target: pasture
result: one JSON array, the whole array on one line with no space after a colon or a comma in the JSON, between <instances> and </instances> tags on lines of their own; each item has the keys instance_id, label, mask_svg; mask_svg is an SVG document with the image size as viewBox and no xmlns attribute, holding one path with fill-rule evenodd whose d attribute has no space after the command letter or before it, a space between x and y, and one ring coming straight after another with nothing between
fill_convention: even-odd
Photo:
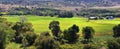
<instances>
[{"instance_id":1,"label":"pasture","mask_svg":"<svg viewBox=\"0 0 120 49\"><path fill-rule=\"evenodd\" d=\"M60 23L61 30L63 31L68 28L74 24L78 25L80 28L80 33L79 31L80 35L82 32L82 28L86 26L90 26L94 28L95 30L95 34L98 35L107 35L112 34L112 29L115 25L120 24L120 18L116 18L113 20L90 20L90 22L87 22L87 18L78 17L68 18L61 18L53 17L45 16L47 17L39 16L28 15L24 17L28 18L27 19L27 21L33 24L33 27L36 33L38 33L46 31L50 31L48 27L50 22L54 20L57 21L61 22ZM14 23L20 20L20 17L18 16L11 16L7 15L9 16L3 16L8 19L7 20L10 22L14 22Z\"/></svg>"},{"instance_id":2,"label":"pasture","mask_svg":"<svg viewBox=\"0 0 120 49\"><path fill-rule=\"evenodd\" d=\"M79 34L82 35L82 28L86 26L90 26L94 28L95 32L95 36L93 40L97 42L105 40L112 39L112 31L113 33L112 29L115 25L120 24L120 18L116 18L113 20L105 20L107 19L103 20L91 20L88 22L87 23L87 18L78 17L68 18L61 18L53 17L45 16L47 17L40 16L26 15L25 17L29 20L27 21L33 24L33 28L34 28L36 34L40 34L42 32L47 31L51 32L50 31L48 27L50 22L54 20L57 21L61 22L60 23L61 30L63 31L68 28L74 24L78 25L80 27L80 31ZM8 18L6 19L10 22L13 22L14 23L19 21L20 19L20 17L15 15L14 16L9 15L5 16L2 17ZM21 49L19 44L13 43L9 43L11 44L8 44L6 49L10 49L11 47L11 49L18 48L16 49ZM79 48L79 41L78 43L71 45L67 45L68 46L69 46L74 49L74 47ZM66 45L62 45L60 46L65 47L66 47ZM80 38L81 40L81 37Z\"/></svg>"}]
</instances>

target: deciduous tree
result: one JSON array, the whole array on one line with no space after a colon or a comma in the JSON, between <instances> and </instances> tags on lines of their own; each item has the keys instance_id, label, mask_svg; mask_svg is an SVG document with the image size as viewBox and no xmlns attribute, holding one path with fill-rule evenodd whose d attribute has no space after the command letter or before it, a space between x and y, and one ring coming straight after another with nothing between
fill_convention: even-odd
<instances>
[{"instance_id":1,"label":"deciduous tree","mask_svg":"<svg viewBox=\"0 0 120 49\"><path fill-rule=\"evenodd\" d=\"M63 36L64 34L64 39L68 41L69 43L73 43L76 42L79 37L77 33L79 32L79 27L78 26L74 24L74 25L67 30L64 30Z\"/></svg>"}]
</instances>

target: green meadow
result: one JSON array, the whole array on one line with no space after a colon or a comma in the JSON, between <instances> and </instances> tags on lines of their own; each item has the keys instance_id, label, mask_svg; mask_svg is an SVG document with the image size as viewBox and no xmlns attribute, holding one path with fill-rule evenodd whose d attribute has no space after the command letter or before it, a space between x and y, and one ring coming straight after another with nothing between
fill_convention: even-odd
<instances>
[{"instance_id":1,"label":"green meadow","mask_svg":"<svg viewBox=\"0 0 120 49\"><path fill-rule=\"evenodd\" d=\"M113 20L105 20L107 19L103 20L91 20L88 22L87 23L87 18L78 17L68 18L61 18L53 17L45 16L47 17L39 16L28 15L24 16L27 18L27 21L33 24L33 29L34 27L35 32L39 34L40 32L49 31L50 31L48 27L50 22L54 20L57 21L61 22L60 23L61 30L63 31L68 28L74 24L78 25L80 28L80 33L79 31L80 35L82 32L82 28L86 26L90 26L94 28L95 30L95 34L98 35L107 35L112 34L112 29L115 25L120 24L120 18L116 18ZM15 15L13 16L3 16L8 19L7 20L10 22L14 22L14 23L20 20L20 17Z\"/></svg>"},{"instance_id":2,"label":"green meadow","mask_svg":"<svg viewBox=\"0 0 120 49\"><path fill-rule=\"evenodd\" d=\"M41 16L27 15L24 16L27 18L27 21L33 24L33 28L34 28L36 34L40 34L42 32L47 31L51 32L50 31L48 27L50 22L54 20L57 21L61 22L60 23L61 30L63 31L68 28L74 24L78 25L80 28L80 33L79 31L80 36L82 36L82 28L86 26L90 26L94 28L95 32L95 35L93 40L97 42L105 40L108 40L113 38L112 35L112 31L113 33L112 29L115 25L120 24L120 18L116 18L113 20L105 20L107 19L101 20L91 20L88 22L87 23L87 18L80 17L66 18L61 18L46 16L47 17ZM19 21L20 20L20 16L14 15L9 15L5 16L2 17L8 18L6 19L10 22L13 22L14 23ZM15 48L20 49L21 49L20 46L20 44L13 43L9 43L8 45L7 43L7 48L5 49L17 49ZM72 49L77 48L75 49L79 48L79 46L80 42L77 43L72 45L73 44L69 45L66 44L66 45L61 45L61 47L65 47L66 49L66 46L70 47L67 49L72 48ZM79 38L81 39L81 37Z\"/></svg>"}]
</instances>

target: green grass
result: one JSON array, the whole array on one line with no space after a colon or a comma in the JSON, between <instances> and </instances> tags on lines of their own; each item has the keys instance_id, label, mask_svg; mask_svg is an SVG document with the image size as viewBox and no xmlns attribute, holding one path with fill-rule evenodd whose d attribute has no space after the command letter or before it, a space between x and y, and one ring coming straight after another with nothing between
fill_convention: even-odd
<instances>
[{"instance_id":1,"label":"green grass","mask_svg":"<svg viewBox=\"0 0 120 49\"><path fill-rule=\"evenodd\" d=\"M120 18L116 18L115 20L92 20L89 22L85 22L88 20L85 18L81 18L77 17L71 18L63 18L49 17L42 17L30 15L28 15L25 17L29 20L27 21L33 24L33 28L34 28L36 33L39 33L45 31L50 31L48 27L50 22L54 20L56 20L60 22L60 25L62 32L63 30L68 28L74 24L78 25L80 28L80 34L82 32L82 28L86 26L90 26L94 28L96 33L96 35L100 35L103 34L101 35L106 34L111 34L112 33L112 29L115 25L120 24ZM15 22L19 21L19 16L7 16L5 17L9 20L8 21L12 22L16 23Z\"/></svg>"},{"instance_id":2,"label":"green grass","mask_svg":"<svg viewBox=\"0 0 120 49\"><path fill-rule=\"evenodd\" d=\"M35 29L36 34L40 34L42 32L46 31L50 31L48 27L50 22L54 20L61 22L60 23L61 30L63 31L68 28L74 24L78 25L80 28L80 33L79 31L80 35L82 32L82 28L86 26L90 26L94 28L95 30L95 36L93 40L97 42L100 40L108 40L113 38L112 35L112 29L115 25L120 24L120 18L116 18L113 20L92 20L89 22L88 23L86 18L75 17L73 18L63 18L49 17L50 16L46 17L44 17L29 15L24 16L29 20L27 21L33 24L34 31ZM14 15L15 16L8 15L3 17L8 18L6 19L10 22L16 23L15 22L19 21L19 18L21 17ZM13 43L9 43L11 44L7 44L7 48L5 49L21 49L19 44ZM68 46L74 49L75 47L79 48L80 45L79 42L78 43L71 45L62 45L60 46L64 47Z\"/></svg>"}]
</instances>

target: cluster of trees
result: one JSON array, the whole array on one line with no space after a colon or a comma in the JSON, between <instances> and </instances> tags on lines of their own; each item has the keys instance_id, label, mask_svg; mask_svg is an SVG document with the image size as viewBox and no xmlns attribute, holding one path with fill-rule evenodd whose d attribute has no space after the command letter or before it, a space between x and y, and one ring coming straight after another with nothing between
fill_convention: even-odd
<instances>
[{"instance_id":1,"label":"cluster of trees","mask_svg":"<svg viewBox=\"0 0 120 49\"><path fill-rule=\"evenodd\" d=\"M59 12L59 10L47 8L30 8L32 9L25 7L12 7L14 8L10 8L7 13L9 15L32 15L45 16L53 16L58 14Z\"/></svg>"},{"instance_id":2,"label":"cluster of trees","mask_svg":"<svg viewBox=\"0 0 120 49\"><path fill-rule=\"evenodd\" d=\"M109 16L120 17L120 16L119 12L120 13L117 8L116 10L113 9L81 9L83 10L79 10L76 14L79 16L100 16L104 17Z\"/></svg>"},{"instance_id":3,"label":"cluster of trees","mask_svg":"<svg viewBox=\"0 0 120 49\"><path fill-rule=\"evenodd\" d=\"M60 27L56 27L56 26L59 26L59 22L58 21L53 21L50 23L50 26L52 26L52 28L56 29L59 28L58 30L54 30L54 31L56 31L56 32L52 33L53 35L56 37L56 35L53 34L57 33L57 35L59 35L59 36L57 36L57 38L60 38L61 37L62 39L56 41L61 41L63 38L65 41L62 42L68 43L71 44L72 43L72 44L77 42L79 38L79 34L78 33L80 30L78 26L74 24L74 25L67 29L67 30L65 30L63 32L61 31L61 32L59 32L60 31ZM91 27L90 26L83 27L83 29L82 29L83 40L81 42L86 45L83 47L83 49L98 49L98 48L102 48L102 46L97 46L97 45L94 45L94 43L92 39L95 33L95 30ZM119 49L120 46L120 35L119 32L120 32L119 30L120 30L120 24L114 27L113 27L113 37L115 37L115 39L106 41L106 44L108 49ZM50 31L53 32L53 30ZM59 35L59 34L62 34L62 35ZM93 44L91 44L91 41ZM103 48L105 48L104 46ZM56 25L55 25L56 24ZM53 25L53 26L52 26ZM61 33L62 32L62 33Z\"/></svg>"},{"instance_id":4,"label":"cluster of trees","mask_svg":"<svg viewBox=\"0 0 120 49\"><path fill-rule=\"evenodd\" d=\"M114 9L116 10L112 9L84 9L80 10L76 9L76 11L68 11L55 9L47 8L35 8L21 7L15 7L11 8L7 10L9 12L6 12L2 9L0 9L1 13L2 11L6 14L11 15L32 15L45 16L51 16L52 17L57 16L61 18L67 18L65 17L69 18L73 17L75 15L86 17L87 15L87 17L92 16L99 16L104 17L109 16L120 17L120 13L119 9ZM0 13L0 16L4 14ZM73 15L73 13L74 13L74 14Z\"/></svg>"},{"instance_id":5,"label":"cluster of trees","mask_svg":"<svg viewBox=\"0 0 120 49\"><path fill-rule=\"evenodd\" d=\"M77 24L72 24L74 25L69 28L63 31L61 31L59 25L60 23L57 21L52 21L49 25L49 27L53 35L54 36L58 38L59 40L57 41L61 40L60 41L63 39L64 39L64 42L69 43L76 43L78 41L79 35L80 34L78 34L80 30L79 26L75 25ZM84 38L83 42L85 39L85 42L92 41L91 39L92 39L95 31L94 30L92 27L87 26L82 29L83 34L82 32ZM59 38L60 38L60 39L59 39ZM62 38L62 39L61 39L61 38Z\"/></svg>"},{"instance_id":6,"label":"cluster of trees","mask_svg":"<svg viewBox=\"0 0 120 49\"><path fill-rule=\"evenodd\" d=\"M72 12L68 11L63 11L65 12L60 12L58 16L58 17L63 18L67 18L65 17L70 18L74 16L74 14Z\"/></svg>"},{"instance_id":7,"label":"cluster of trees","mask_svg":"<svg viewBox=\"0 0 120 49\"><path fill-rule=\"evenodd\" d=\"M70 11L64 11L55 9L47 8L34 8L20 7L15 7L8 9L8 12L4 12L7 14L5 15L32 15L45 16L52 16L50 17L58 16L60 18L67 18L65 17L70 18L74 16L74 14ZM4 14L0 13L0 17L1 16Z\"/></svg>"}]
</instances>

